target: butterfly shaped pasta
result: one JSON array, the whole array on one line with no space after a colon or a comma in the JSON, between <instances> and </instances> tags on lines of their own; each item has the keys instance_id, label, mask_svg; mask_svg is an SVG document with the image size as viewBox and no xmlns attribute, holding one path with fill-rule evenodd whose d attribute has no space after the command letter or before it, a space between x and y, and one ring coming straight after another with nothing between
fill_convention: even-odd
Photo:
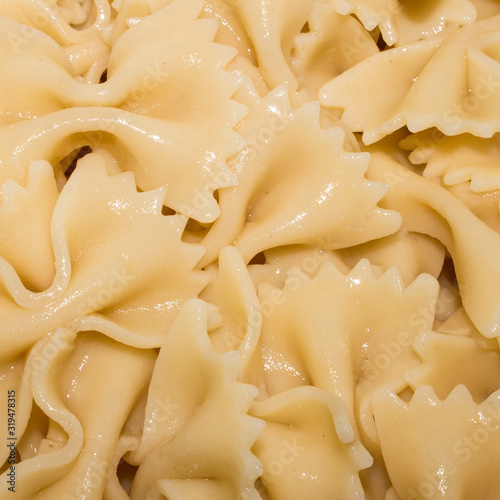
<instances>
[{"instance_id":1,"label":"butterfly shaped pasta","mask_svg":"<svg viewBox=\"0 0 500 500\"><path fill-rule=\"evenodd\" d=\"M82 316L94 315L128 331L141 332L140 339L151 347L161 345L161 339L172 322L183 302L198 295L207 283L207 277L193 268L203 253L202 246L182 242L181 237L186 221L183 216L162 216L163 189L138 194L131 172L109 177L103 158L95 154L82 159L58 198L50 220L46 216L43 230L50 238L54 262L45 273L54 277L49 287L37 293L25 288L12 265L3 258L1 262L2 293L0 297L0 308L3 319L3 335L11 340L3 342L2 356L21 352L45 334ZM32 214L19 229L18 241L30 242L32 225L40 220ZM45 161L32 164L33 179L50 175L51 167ZM23 203L12 204L13 212L29 214ZM36 198L52 197L51 189L37 194ZM34 189L45 189L47 182L35 185ZM135 239L143 242L141 247L131 244ZM40 259L33 261L37 264L48 263ZM82 206L90 207L82 212Z\"/></svg>"},{"instance_id":2,"label":"butterfly shaped pasta","mask_svg":"<svg viewBox=\"0 0 500 500\"><path fill-rule=\"evenodd\" d=\"M438 184L418 175L385 154L378 152L373 154L368 173L368 177L374 180L389 182L391 186L383 201L386 207L397 210L403 217L403 227L408 230L430 235L443 243L451 255L464 308L477 329L487 338L499 337L500 264L498 260L500 245L500 235L477 217L454 196ZM481 241L482 245L477 245L476 241Z\"/></svg>"},{"instance_id":3,"label":"butterfly shaped pasta","mask_svg":"<svg viewBox=\"0 0 500 500\"><path fill-rule=\"evenodd\" d=\"M15 465L15 472L18 483L17 494L25 497L36 496L43 498L62 498L73 493L75 498L90 494L102 495L108 474L111 473L110 460L118 441L120 430L139 395L150 377L156 355L155 351L136 349L114 341L97 332L78 334L60 327L53 335L38 342L31 352L27 365L32 371L32 393L37 405L50 418L46 436L36 444L37 454ZM0 491L7 492L8 485L5 471Z\"/></svg>"},{"instance_id":4,"label":"butterfly shaped pasta","mask_svg":"<svg viewBox=\"0 0 500 500\"><path fill-rule=\"evenodd\" d=\"M297 269L291 271L282 290L262 283L259 287L259 299L264 320L260 342L267 391L272 395L298 386L312 385L337 395L343 402L353 425L366 439L364 444L377 442L371 409L371 395L380 387L392 387L397 393L406 387L405 372L411 367L419 365L418 357L412 348L412 343L418 334L432 330L438 287L435 279L427 275L421 275L405 289L395 267L376 279L368 261L364 260L345 276L331 262L326 261L312 280Z\"/></svg>"},{"instance_id":5,"label":"butterfly shaped pasta","mask_svg":"<svg viewBox=\"0 0 500 500\"><path fill-rule=\"evenodd\" d=\"M414 42L432 36L443 31L451 24L464 25L474 22L476 18L476 10L473 2L466 0L455 1L451 0L426 0L416 3L399 0L327 0L343 15L355 14L369 32L378 27L386 44L390 46Z\"/></svg>"},{"instance_id":6,"label":"butterfly shaped pasta","mask_svg":"<svg viewBox=\"0 0 500 500\"><path fill-rule=\"evenodd\" d=\"M262 462L263 470L262 480L271 499L289 498L299 500L311 494L315 499L324 500L335 498L356 499L363 495L359 472L372 464L372 458L360 442L356 439L344 407L339 398L313 387L300 387L278 394L266 400L254 402L250 410L251 414L266 421L266 427L252 449Z\"/></svg>"},{"instance_id":7,"label":"butterfly shaped pasta","mask_svg":"<svg viewBox=\"0 0 500 500\"><path fill-rule=\"evenodd\" d=\"M465 387L458 385L445 400L438 399L430 386L418 387L409 403L404 402L388 389L381 390L374 398L373 403L375 420L383 454L393 486L400 498L471 498L476 497L491 500L495 499L499 486L495 465L499 458L500 421L499 392L493 394L481 404L476 404Z\"/></svg>"},{"instance_id":8,"label":"butterfly shaped pasta","mask_svg":"<svg viewBox=\"0 0 500 500\"><path fill-rule=\"evenodd\" d=\"M255 500L259 498L253 484L262 471L261 464L250 449L262 430L264 423L246 414L256 393L256 388L236 381L239 360L236 352L218 353L211 347L207 331L207 316L206 303L196 298L184 306L161 348L151 381L145 415L144 430L140 444L132 459L141 462L130 492L131 500L144 498L149 494L163 495L174 500L207 498L211 495L215 498L228 500L240 497ZM170 402L167 406L158 404L166 401Z\"/></svg>"},{"instance_id":9,"label":"butterfly shaped pasta","mask_svg":"<svg viewBox=\"0 0 500 500\"><path fill-rule=\"evenodd\" d=\"M70 65L64 53L54 40L40 31L16 52L8 40L8 33L22 33L23 25L8 19L0 19L0 33L5 39L1 45L0 56L7 69L5 74L6 88L1 97L7 111L3 116L1 167L0 183L9 178L22 184L26 181L23 172L33 160L44 159L55 164L75 149L88 145L92 148L108 148L118 159L122 169L134 171L138 186L144 191L168 185L166 203L175 210L203 222L212 222L218 215L218 206L213 194L217 189L234 185L236 181L225 162L246 144L232 128L246 115L246 107L231 100L241 80L223 69L236 54L236 49L213 43L218 27L216 20L199 19L203 5L203 0L176 1L143 19L123 34L114 46L109 59L108 77L105 83L89 85L74 79Z\"/></svg>"},{"instance_id":10,"label":"butterfly shaped pasta","mask_svg":"<svg viewBox=\"0 0 500 500\"><path fill-rule=\"evenodd\" d=\"M234 244L241 252L246 262L263 250L284 245L301 244L320 245L322 241L325 248L336 249L355 245L393 233L399 228L400 220L398 214L382 210L376 206L386 189L382 183L370 183L364 176L369 156L361 153L351 153L344 148L345 134L340 127L324 129L320 126L319 107L312 103L295 110L291 108L286 87L281 86L262 99L249 92L237 95L252 109L249 115L236 129L250 144L229 162L238 180L238 186L220 191L219 200L221 214L203 241L208 250L202 265L215 261L221 245Z\"/></svg>"},{"instance_id":11,"label":"butterfly shaped pasta","mask_svg":"<svg viewBox=\"0 0 500 500\"><path fill-rule=\"evenodd\" d=\"M325 84L320 90L320 101L325 105L344 109L343 119L356 131L362 131L365 144L373 143L406 125L412 133L435 127L445 134L450 136L466 133L485 138L493 136L499 129L500 123L495 113L500 97L500 67L495 55L498 44L500 24L500 15L484 20L420 42L416 42L376 54ZM364 95L368 98L361 103L354 95Z\"/></svg>"}]
</instances>

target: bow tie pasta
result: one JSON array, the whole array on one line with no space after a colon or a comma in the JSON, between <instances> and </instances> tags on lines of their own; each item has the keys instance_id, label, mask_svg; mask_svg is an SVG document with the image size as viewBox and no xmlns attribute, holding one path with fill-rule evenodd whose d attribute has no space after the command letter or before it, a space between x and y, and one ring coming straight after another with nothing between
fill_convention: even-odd
<instances>
[{"instance_id":1,"label":"bow tie pasta","mask_svg":"<svg viewBox=\"0 0 500 500\"><path fill-rule=\"evenodd\" d=\"M500 5L494 0L113 0L0 0L0 498L84 500L360 500L499 499L500 399Z\"/></svg>"}]
</instances>

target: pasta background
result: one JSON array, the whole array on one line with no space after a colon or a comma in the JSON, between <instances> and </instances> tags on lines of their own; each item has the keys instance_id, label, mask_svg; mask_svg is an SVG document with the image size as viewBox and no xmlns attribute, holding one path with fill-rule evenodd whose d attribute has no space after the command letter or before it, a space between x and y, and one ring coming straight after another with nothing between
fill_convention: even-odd
<instances>
[{"instance_id":1,"label":"pasta background","mask_svg":"<svg viewBox=\"0 0 500 500\"><path fill-rule=\"evenodd\" d=\"M497 470L500 446L500 177L498 173L500 118L500 4L495 0L425 1L365 0L0 0L0 415L0 498L226 500L354 499L381 500L498 498L500 488Z\"/></svg>"}]
</instances>

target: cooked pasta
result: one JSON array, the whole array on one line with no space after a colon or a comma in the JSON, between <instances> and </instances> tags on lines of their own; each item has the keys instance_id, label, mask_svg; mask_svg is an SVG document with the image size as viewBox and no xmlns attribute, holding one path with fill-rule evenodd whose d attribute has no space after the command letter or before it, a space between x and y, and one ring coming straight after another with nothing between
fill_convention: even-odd
<instances>
[{"instance_id":1,"label":"cooked pasta","mask_svg":"<svg viewBox=\"0 0 500 500\"><path fill-rule=\"evenodd\" d=\"M500 177L499 169L500 4L495 0L405 2L393 0L0 0L0 463L0 498L84 500L257 500L348 499L393 500L478 498L496 500L500 495L497 467L500 445Z\"/></svg>"}]
</instances>

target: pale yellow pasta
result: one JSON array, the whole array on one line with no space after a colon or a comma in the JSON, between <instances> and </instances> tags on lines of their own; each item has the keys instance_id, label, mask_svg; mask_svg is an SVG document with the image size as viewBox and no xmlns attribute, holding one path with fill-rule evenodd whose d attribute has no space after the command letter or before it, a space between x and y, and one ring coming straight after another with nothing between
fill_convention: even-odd
<instances>
[{"instance_id":1,"label":"pale yellow pasta","mask_svg":"<svg viewBox=\"0 0 500 500\"><path fill-rule=\"evenodd\" d=\"M342 14L354 13L369 31L378 26L387 45L402 44L411 42L425 38L429 38L445 30L451 25L464 25L473 22L476 18L477 12L472 2L468 0L424 0L420 2L407 2L403 0L325 0L330 3Z\"/></svg>"},{"instance_id":2,"label":"pale yellow pasta","mask_svg":"<svg viewBox=\"0 0 500 500\"><path fill-rule=\"evenodd\" d=\"M500 445L500 189L499 160L500 4L495 0L416 2L381 0L0 0L0 498L83 500L341 500L492 499L500 497L497 467Z\"/></svg>"}]
</instances>

